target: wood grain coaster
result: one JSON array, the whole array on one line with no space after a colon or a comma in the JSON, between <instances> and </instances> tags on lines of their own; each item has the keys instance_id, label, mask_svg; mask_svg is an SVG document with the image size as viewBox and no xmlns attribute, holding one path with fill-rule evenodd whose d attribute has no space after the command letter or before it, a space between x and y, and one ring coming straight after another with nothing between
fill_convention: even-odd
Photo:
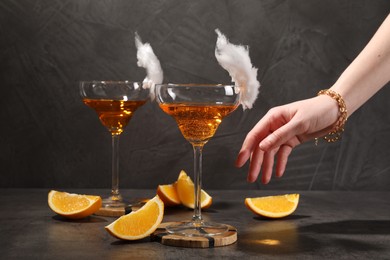
<instances>
[{"instance_id":1,"label":"wood grain coaster","mask_svg":"<svg viewBox=\"0 0 390 260\"><path fill-rule=\"evenodd\" d=\"M113 217L118 217L124 215L125 211L125 209L123 208L114 208L116 209L109 208L105 208L103 207L93 214L100 216Z\"/></svg>"},{"instance_id":2,"label":"wood grain coaster","mask_svg":"<svg viewBox=\"0 0 390 260\"><path fill-rule=\"evenodd\" d=\"M94 214L98 216L115 217L119 217L123 215L127 214L133 211L135 211L139 209L139 207L135 208L127 207L129 208L109 208L101 207L98 211L94 213Z\"/></svg>"},{"instance_id":3,"label":"wood grain coaster","mask_svg":"<svg viewBox=\"0 0 390 260\"><path fill-rule=\"evenodd\" d=\"M235 227L228 225L229 230L223 234L214 236L202 237L190 237L170 234L166 231L165 227L173 224L177 224L177 222L167 222L159 225L157 229L151 236L152 241L159 242L164 245L181 247L194 248L208 248L226 246L235 243L237 240L237 230Z\"/></svg>"}]
</instances>

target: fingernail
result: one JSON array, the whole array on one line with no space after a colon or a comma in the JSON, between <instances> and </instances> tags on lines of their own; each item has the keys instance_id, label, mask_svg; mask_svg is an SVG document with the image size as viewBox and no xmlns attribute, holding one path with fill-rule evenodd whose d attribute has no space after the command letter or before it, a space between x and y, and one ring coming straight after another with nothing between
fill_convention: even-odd
<instances>
[{"instance_id":1,"label":"fingernail","mask_svg":"<svg viewBox=\"0 0 390 260\"><path fill-rule=\"evenodd\" d=\"M259 145L259 148L264 151L270 150L269 149L270 143L271 142L266 140L268 139L265 139L261 141Z\"/></svg>"},{"instance_id":2,"label":"fingernail","mask_svg":"<svg viewBox=\"0 0 390 260\"><path fill-rule=\"evenodd\" d=\"M240 168L242 166L239 161L239 157L238 156L235 162L235 167Z\"/></svg>"},{"instance_id":3,"label":"fingernail","mask_svg":"<svg viewBox=\"0 0 390 260\"><path fill-rule=\"evenodd\" d=\"M235 162L235 166L239 168L240 168L246 163L244 162L246 161L242 160L243 154L244 153L240 151Z\"/></svg>"}]
</instances>

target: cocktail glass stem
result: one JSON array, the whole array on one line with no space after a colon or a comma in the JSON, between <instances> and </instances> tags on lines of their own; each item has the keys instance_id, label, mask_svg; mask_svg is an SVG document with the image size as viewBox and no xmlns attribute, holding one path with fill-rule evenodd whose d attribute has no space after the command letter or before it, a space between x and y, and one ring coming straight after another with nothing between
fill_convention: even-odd
<instances>
[{"instance_id":1,"label":"cocktail glass stem","mask_svg":"<svg viewBox=\"0 0 390 260\"><path fill-rule=\"evenodd\" d=\"M118 134L113 133L112 136L112 182L111 199L114 201L121 201L121 197L119 191L119 139L120 135Z\"/></svg>"},{"instance_id":2,"label":"cocktail glass stem","mask_svg":"<svg viewBox=\"0 0 390 260\"><path fill-rule=\"evenodd\" d=\"M228 230L228 226L224 224L203 221L202 217L201 208L202 173L202 152L205 142L203 143L192 143L193 147L194 155L194 193L195 197L194 204L194 211L193 216L191 221L183 222L179 224L175 224L167 226L166 229L169 233L172 233L177 235L192 236L208 236L219 235L224 233Z\"/></svg>"},{"instance_id":3,"label":"cocktail glass stem","mask_svg":"<svg viewBox=\"0 0 390 260\"><path fill-rule=\"evenodd\" d=\"M177 235L192 236L208 236L219 235L224 233L228 230L228 226L224 224L203 221L202 217L201 208L202 173L202 152L205 142L201 143L192 143L193 147L194 155L194 193L195 197L194 204L194 211L193 216L191 221L183 222L179 224L175 224L167 226L166 229L169 233L172 233Z\"/></svg>"},{"instance_id":4,"label":"cocktail glass stem","mask_svg":"<svg viewBox=\"0 0 390 260\"><path fill-rule=\"evenodd\" d=\"M197 223L202 221L201 210L201 200L202 178L202 152L204 144L193 144L194 158L194 182L195 180L194 187L195 197L194 214L192 220Z\"/></svg>"}]
</instances>

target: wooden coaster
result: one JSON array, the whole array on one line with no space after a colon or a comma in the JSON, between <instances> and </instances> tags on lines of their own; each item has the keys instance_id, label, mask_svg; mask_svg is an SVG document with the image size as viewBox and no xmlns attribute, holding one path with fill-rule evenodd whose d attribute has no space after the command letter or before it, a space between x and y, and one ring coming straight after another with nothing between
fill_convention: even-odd
<instances>
[{"instance_id":1,"label":"wooden coaster","mask_svg":"<svg viewBox=\"0 0 390 260\"><path fill-rule=\"evenodd\" d=\"M177 222L167 222L159 225L158 229L151 235L152 241L159 242L164 245L181 247L196 248L208 248L226 246L235 243L237 240L237 230L235 227L228 225L229 230L223 234L214 236L202 237L191 237L176 235L171 234L167 233L165 227L173 224L177 224Z\"/></svg>"},{"instance_id":2,"label":"wooden coaster","mask_svg":"<svg viewBox=\"0 0 390 260\"><path fill-rule=\"evenodd\" d=\"M135 211L139 209L139 207L135 207L117 208L109 208L101 207L98 211L93 214L100 216L113 217L119 217L123 215L127 214L133 211Z\"/></svg>"},{"instance_id":3,"label":"wooden coaster","mask_svg":"<svg viewBox=\"0 0 390 260\"><path fill-rule=\"evenodd\" d=\"M123 208L105 208L103 207L93 214L100 216L113 217L119 217L125 214L125 209Z\"/></svg>"}]
</instances>

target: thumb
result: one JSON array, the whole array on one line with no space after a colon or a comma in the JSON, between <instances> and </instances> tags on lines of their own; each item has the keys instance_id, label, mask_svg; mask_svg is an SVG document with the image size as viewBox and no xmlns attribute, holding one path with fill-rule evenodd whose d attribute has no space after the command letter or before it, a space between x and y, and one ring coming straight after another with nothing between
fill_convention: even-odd
<instances>
[{"instance_id":1,"label":"thumb","mask_svg":"<svg viewBox=\"0 0 390 260\"><path fill-rule=\"evenodd\" d=\"M295 146L302 142L301 141L297 136L301 133L299 125L294 123L290 121L290 122L282 126L271 133L265 138L260 142L259 146L261 150L265 151L269 151L278 147L288 142L295 137L296 137L296 142L290 143L291 148L292 147L296 147Z\"/></svg>"}]
</instances>

